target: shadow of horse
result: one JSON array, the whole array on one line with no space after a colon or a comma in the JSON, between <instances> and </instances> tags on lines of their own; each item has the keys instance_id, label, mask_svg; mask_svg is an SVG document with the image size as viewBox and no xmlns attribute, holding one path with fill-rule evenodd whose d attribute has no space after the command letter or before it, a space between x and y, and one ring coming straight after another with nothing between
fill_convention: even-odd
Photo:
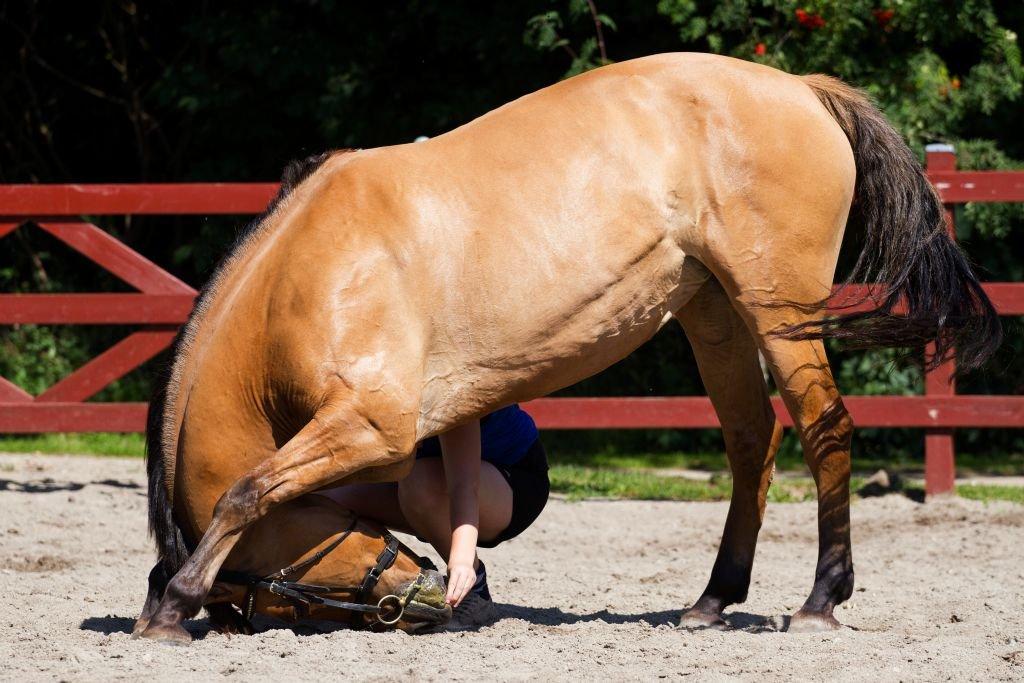
<instances>
[{"instance_id":1,"label":"shadow of horse","mask_svg":"<svg viewBox=\"0 0 1024 683\"><path fill-rule=\"evenodd\" d=\"M0 492L8 491L22 493L72 492L81 490L87 486L106 486L129 490L142 490L142 486L135 482L110 479L88 482L80 482L58 481L48 477L33 481L17 481L9 479L0 479Z\"/></svg>"},{"instance_id":2,"label":"shadow of horse","mask_svg":"<svg viewBox=\"0 0 1024 683\"><path fill-rule=\"evenodd\" d=\"M651 612L621 614L603 610L586 614L578 614L551 607L530 607L518 605L495 603L497 617L489 623L469 629L459 629L474 631L497 624L504 620L518 619L532 624L555 627L594 622L600 622L611 625L644 624L651 626L677 628L681 610L677 609ZM308 620L293 624L257 615L251 620L257 633L274 630L289 630L298 636L318 635L351 630L349 625L342 623ZM788 630L790 616L769 617L745 612L733 612L723 616L729 630L742 631L750 633L773 633ZM131 635L135 619L126 617L107 616L103 617L88 617L81 622L80 629L109 635L119 633ZM215 630L207 619L186 620L183 624L194 640L201 640ZM443 627L423 631L423 633L437 633L445 631Z\"/></svg>"},{"instance_id":3,"label":"shadow of horse","mask_svg":"<svg viewBox=\"0 0 1024 683\"><path fill-rule=\"evenodd\" d=\"M308 620L293 624L257 615L251 620L256 633L275 630L290 630L297 636L321 635L338 631L352 630L350 626L342 623ZM128 635L132 634L135 618L116 616L105 617L87 617L79 624L79 629L109 635L118 633ZM190 634L194 640L202 640L211 633L216 631L207 619L185 620L182 625Z\"/></svg>"},{"instance_id":4,"label":"shadow of horse","mask_svg":"<svg viewBox=\"0 0 1024 683\"><path fill-rule=\"evenodd\" d=\"M608 624L621 625L634 623L677 628L682 610L678 609L651 612L622 614L610 612L606 609L587 614L578 614L555 608L542 608L517 605L495 603L498 613L494 623L507 619L520 619L536 625L559 626L601 621ZM789 624L789 616L771 617L743 612L732 612L722 616L729 630L739 630L756 633L786 630Z\"/></svg>"},{"instance_id":5,"label":"shadow of horse","mask_svg":"<svg viewBox=\"0 0 1024 683\"><path fill-rule=\"evenodd\" d=\"M84 488L85 484L77 482L58 482L50 478L46 478L41 480L24 482L5 479L0 479L0 491L9 491L23 493L46 493L62 491L77 491Z\"/></svg>"}]
</instances>

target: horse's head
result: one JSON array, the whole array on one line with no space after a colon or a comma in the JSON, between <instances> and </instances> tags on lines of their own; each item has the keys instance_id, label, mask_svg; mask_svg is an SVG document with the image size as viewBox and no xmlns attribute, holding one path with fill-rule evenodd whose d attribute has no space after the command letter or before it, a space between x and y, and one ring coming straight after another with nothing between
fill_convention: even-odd
<instances>
[{"instance_id":1,"label":"horse's head","mask_svg":"<svg viewBox=\"0 0 1024 683\"><path fill-rule=\"evenodd\" d=\"M218 582L214 594L221 592L220 601L230 600L242 609L291 621L306 618L344 622L358 625L393 626L408 631L445 623L451 616L451 609L445 602L445 579L430 565L384 529L366 520L355 518L328 499L314 494L279 506L248 531L229 561L238 581L241 574L264 579L247 592L233 582ZM221 573L231 578L232 571Z\"/></svg>"},{"instance_id":2,"label":"horse's head","mask_svg":"<svg viewBox=\"0 0 1024 683\"><path fill-rule=\"evenodd\" d=\"M451 617L451 607L445 603L446 587L444 578L429 560L418 556L390 533L373 523L361 519L356 522L353 535L357 543L346 559L353 563L345 571L347 576L357 579L364 596L361 600L366 604L379 607L380 611L363 613L364 623L390 625L409 631L447 622ZM333 571L343 570L339 565Z\"/></svg>"}]
</instances>

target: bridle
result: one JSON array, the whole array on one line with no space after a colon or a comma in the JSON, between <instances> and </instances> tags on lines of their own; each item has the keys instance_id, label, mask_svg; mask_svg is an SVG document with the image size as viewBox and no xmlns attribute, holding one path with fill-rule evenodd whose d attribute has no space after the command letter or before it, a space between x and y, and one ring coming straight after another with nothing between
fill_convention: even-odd
<instances>
[{"instance_id":1,"label":"bridle","mask_svg":"<svg viewBox=\"0 0 1024 683\"><path fill-rule=\"evenodd\" d=\"M264 577L228 570L221 570L216 577L218 582L247 586L243 612L246 619L251 619L254 613L257 590L264 589L289 601L301 617L308 616L310 606L315 605L353 611L353 624L358 624L357 618L360 613L373 614L380 624L390 626L401 620L407 606L422 588L426 579L424 571L437 569L428 558L418 558L420 571L416 579L401 596L392 594L383 596L375 605L364 603L377 585L382 575L395 563L403 544L388 531L384 531L385 547L378 556L374 565L369 568L358 586L328 586L289 581L287 577L299 571L315 565L344 542L358 526L359 517L353 517L349 527L328 545L307 559ZM339 593L352 595L352 601L340 601L325 596Z\"/></svg>"}]
</instances>

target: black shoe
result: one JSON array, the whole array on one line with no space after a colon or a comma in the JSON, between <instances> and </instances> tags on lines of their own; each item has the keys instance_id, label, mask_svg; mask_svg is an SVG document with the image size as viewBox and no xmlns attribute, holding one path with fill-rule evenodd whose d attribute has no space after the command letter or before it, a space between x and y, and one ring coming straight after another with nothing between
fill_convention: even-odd
<instances>
[{"instance_id":1,"label":"black shoe","mask_svg":"<svg viewBox=\"0 0 1024 683\"><path fill-rule=\"evenodd\" d=\"M491 601L492 600L487 583L486 569L483 562L479 562L479 566L476 570L476 579L471 591L487 601Z\"/></svg>"}]
</instances>

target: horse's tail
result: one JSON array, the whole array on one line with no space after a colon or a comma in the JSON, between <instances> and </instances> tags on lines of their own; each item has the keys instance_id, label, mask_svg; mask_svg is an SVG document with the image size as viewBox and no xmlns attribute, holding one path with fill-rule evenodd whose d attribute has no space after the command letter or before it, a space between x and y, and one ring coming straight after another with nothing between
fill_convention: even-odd
<instances>
[{"instance_id":1,"label":"horse's tail","mask_svg":"<svg viewBox=\"0 0 1024 683\"><path fill-rule=\"evenodd\" d=\"M978 367L997 350L1001 340L1001 327L995 310L959 247L947 233L941 202L908 145L863 93L829 76L811 75L802 78L845 132L853 149L857 174L851 216L865 231L863 248L846 283L876 283L884 289L874 297L877 306L870 311L841 313L828 319L791 326L780 334L795 339L841 338L855 348L916 347L935 341L935 352L928 364L934 366L956 353L961 371Z\"/></svg>"},{"instance_id":2,"label":"horse's tail","mask_svg":"<svg viewBox=\"0 0 1024 683\"><path fill-rule=\"evenodd\" d=\"M148 485L148 516L150 533L156 545L158 561L150 580L165 585L186 562L192 552L174 515L167 478L167 458L174 456L166 451L163 435L170 374L169 369L157 375L147 415L146 462ZM171 351L171 359L176 357L182 335L180 331Z\"/></svg>"}]
</instances>

